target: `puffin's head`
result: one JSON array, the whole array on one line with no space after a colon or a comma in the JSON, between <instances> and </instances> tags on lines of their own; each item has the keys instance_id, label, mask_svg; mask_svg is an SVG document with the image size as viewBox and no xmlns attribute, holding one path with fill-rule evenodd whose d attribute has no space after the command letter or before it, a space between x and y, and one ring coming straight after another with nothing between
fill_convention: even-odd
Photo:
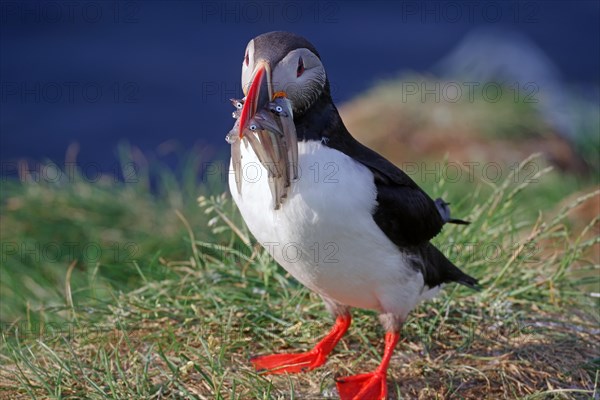
<instances>
[{"instance_id":1,"label":"puffin's head","mask_svg":"<svg viewBox=\"0 0 600 400\"><path fill-rule=\"evenodd\" d=\"M267 103L280 96L285 96L290 100L295 117L303 114L319 97L326 89L326 74L317 51L312 44L302 37L288 32L275 31L263 34L251 40L247 45L242 65L242 86L246 99L240 117L240 137L248 122L255 113Z\"/></svg>"}]
</instances>

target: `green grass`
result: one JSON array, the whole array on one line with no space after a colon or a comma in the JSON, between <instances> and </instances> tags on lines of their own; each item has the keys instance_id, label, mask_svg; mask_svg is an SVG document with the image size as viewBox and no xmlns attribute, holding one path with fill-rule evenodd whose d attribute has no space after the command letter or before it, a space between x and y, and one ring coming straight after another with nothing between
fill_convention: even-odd
<instances>
[{"instance_id":1,"label":"green grass","mask_svg":"<svg viewBox=\"0 0 600 400\"><path fill-rule=\"evenodd\" d=\"M277 351L307 349L329 329L331 321L318 298L289 277L251 238L228 195L218 195L218 181L198 186L195 178L202 159L185 156L179 177L162 168L137 170L135 182L119 183L107 178L96 184L79 177L69 182L2 182L2 221L0 398L189 398L208 399L335 398L334 376L364 372L375 367L380 359L382 330L372 312L356 310L353 326L328 363L317 370L297 376L270 377L257 374L249 367L249 356ZM589 292L600 292L597 260L599 215L583 224L572 218L576 205L594 200L594 188L548 169L536 158L524 162L515 174L496 184L480 180L449 185L443 178L423 182L431 196L442 195L452 203L454 215L473 221L468 227L450 226L433 241L469 274L480 278L484 289L478 293L449 284L439 297L415 309L403 330L404 339L394 356L389 378L391 396L395 398L520 398L533 399L592 398L598 395L600 357L597 300ZM91 244L102 251L95 257L62 249L57 257L19 249L43 248L50 243L67 248L67 243ZM537 163L535 179L522 179L532 163Z\"/></svg>"}]
</instances>

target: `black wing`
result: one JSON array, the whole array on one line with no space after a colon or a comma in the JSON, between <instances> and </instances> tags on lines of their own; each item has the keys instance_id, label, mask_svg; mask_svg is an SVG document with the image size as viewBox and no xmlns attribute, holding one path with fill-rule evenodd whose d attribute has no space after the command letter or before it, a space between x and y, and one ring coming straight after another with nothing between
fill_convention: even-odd
<instances>
[{"instance_id":1,"label":"black wing","mask_svg":"<svg viewBox=\"0 0 600 400\"><path fill-rule=\"evenodd\" d=\"M451 218L448 204L441 199L433 200L405 173L379 154L363 145L351 136L343 124L329 94L327 86L324 94L312 106L313 110L295 120L297 134L299 140L320 140L327 146L342 152L369 168L373 174L377 192L377 207L374 211L373 218L380 228L394 244L405 250L414 268L422 272L427 286L433 287L445 282L455 281L471 287L476 287L478 281L463 273L455 266L438 250L428 241L440 232L445 222L466 224L467 222Z\"/></svg>"},{"instance_id":2,"label":"black wing","mask_svg":"<svg viewBox=\"0 0 600 400\"><path fill-rule=\"evenodd\" d=\"M467 222L450 218L449 206L441 199L434 201L405 173L381 155L365 146L352 137L343 124L339 115L329 96L323 96L312 106L313 112L307 111L300 120L295 120L297 134L299 140L322 140L325 145L340 151L369 168L373 173L376 187L378 204L373 216L375 221L393 243L401 247L424 244L439 233L446 222L455 223L465 223Z\"/></svg>"},{"instance_id":3,"label":"black wing","mask_svg":"<svg viewBox=\"0 0 600 400\"><path fill-rule=\"evenodd\" d=\"M445 221L435 202L404 172L382 156L352 138L348 138L341 143L336 143L339 150L366 166L373 172L377 191L377 206L373 216L375 221L393 243L401 247L419 245L427 242L441 231Z\"/></svg>"},{"instance_id":4,"label":"black wing","mask_svg":"<svg viewBox=\"0 0 600 400\"><path fill-rule=\"evenodd\" d=\"M413 268L422 272L426 285L431 288L447 282L456 282L478 290L478 280L464 273L450 261L434 246L428 241L440 232L445 223L469 224L468 222L451 218L448 204L441 199L432 200L409 176L382 156L353 139L354 143L346 140L347 146L342 151L370 169L373 173L377 190L377 207L373 215L374 220L390 240L398 246L406 249Z\"/></svg>"}]
</instances>

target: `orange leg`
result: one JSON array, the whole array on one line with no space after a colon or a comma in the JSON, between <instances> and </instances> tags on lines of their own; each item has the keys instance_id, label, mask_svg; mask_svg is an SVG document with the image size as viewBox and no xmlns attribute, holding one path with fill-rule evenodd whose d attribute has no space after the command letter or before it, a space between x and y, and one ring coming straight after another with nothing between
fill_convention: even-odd
<instances>
[{"instance_id":1,"label":"orange leg","mask_svg":"<svg viewBox=\"0 0 600 400\"><path fill-rule=\"evenodd\" d=\"M327 357L348 329L351 323L351 318L349 314L338 317L331 331L311 350L305 353L285 354L277 354L254 357L250 360L256 369L266 374L272 374L295 373L314 369L325 363Z\"/></svg>"},{"instance_id":2,"label":"orange leg","mask_svg":"<svg viewBox=\"0 0 600 400\"><path fill-rule=\"evenodd\" d=\"M385 400L387 395L387 384L386 382L388 366L395 347L400 337L399 332L388 332L385 337L385 347L382 361L378 368L373 372L364 374L346 377L337 379L337 386L341 400Z\"/></svg>"}]
</instances>

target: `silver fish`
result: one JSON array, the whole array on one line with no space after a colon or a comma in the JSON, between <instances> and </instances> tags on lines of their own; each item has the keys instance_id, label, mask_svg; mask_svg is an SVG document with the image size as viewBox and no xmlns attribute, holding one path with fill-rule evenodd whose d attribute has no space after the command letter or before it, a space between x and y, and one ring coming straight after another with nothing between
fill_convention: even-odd
<instances>
[{"instance_id":1,"label":"silver fish","mask_svg":"<svg viewBox=\"0 0 600 400\"><path fill-rule=\"evenodd\" d=\"M272 196L275 209L279 209L287 195L292 181L298 178L298 145L291 104L287 98L278 98L257 111L244 130L243 139L239 141L239 119L244 100L230 99L236 109L233 113L236 123L225 139L232 145L232 159L237 188L241 196L242 179L241 172L241 142L248 144L252 147L257 157L268 173L268 183Z\"/></svg>"},{"instance_id":2,"label":"silver fish","mask_svg":"<svg viewBox=\"0 0 600 400\"><path fill-rule=\"evenodd\" d=\"M272 102L268 104L269 111L270 111L275 114L282 117L287 117L289 116L285 110L283 105L281 104L283 101L279 99L284 99L280 97L276 99Z\"/></svg>"},{"instance_id":3,"label":"silver fish","mask_svg":"<svg viewBox=\"0 0 600 400\"><path fill-rule=\"evenodd\" d=\"M233 144L239 141L239 132L236 132L235 129L238 129L239 124L237 121L236 123L226 136L225 139L229 144Z\"/></svg>"},{"instance_id":4,"label":"silver fish","mask_svg":"<svg viewBox=\"0 0 600 400\"><path fill-rule=\"evenodd\" d=\"M258 159L262 164L266 166L269 162L269 158L265 149L259 138L258 133L262 128L251 122L248 126L244 131L243 137L249 143L256 154Z\"/></svg>"},{"instance_id":5,"label":"silver fish","mask_svg":"<svg viewBox=\"0 0 600 400\"><path fill-rule=\"evenodd\" d=\"M277 133L281 136L284 136L283 128L280 119L267 110L265 109L260 109L255 114L254 118L263 128L272 132Z\"/></svg>"},{"instance_id":6,"label":"silver fish","mask_svg":"<svg viewBox=\"0 0 600 400\"><path fill-rule=\"evenodd\" d=\"M287 195L286 189L289 185L287 178L286 164L283 155L285 152L285 146L282 140L282 136L265 128L255 117L249 121L248 128L245 133L245 137L247 136L253 149L268 173L269 186L273 197L275 209L279 209L283 200ZM255 135L258 140L254 140Z\"/></svg>"},{"instance_id":7,"label":"silver fish","mask_svg":"<svg viewBox=\"0 0 600 400\"><path fill-rule=\"evenodd\" d=\"M273 157L272 161L278 166L277 169L280 175L282 175L285 179L285 187L288 187L290 182L288 173L289 161L287 149L287 142L285 141L281 121L265 109L261 109L256 114L254 118L270 135L270 142L273 146ZM265 142L268 143L268 141L265 137Z\"/></svg>"},{"instance_id":8,"label":"silver fish","mask_svg":"<svg viewBox=\"0 0 600 400\"><path fill-rule=\"evenodd\" d=\"M242 189L242 182L241 159L241 141L239 140L232 144L232 151L231 149L233 167L234 171L234 177L236 182L236 186L239 193L241 197Z\"/></svg>"},{"instance_id":9,"label":"silver fish","mask_svg":"<svg viewBox=\"0 0 600 400\"><path fill-rule=\"evenodd\" d=\"M284 138L284 145L287 150L286 170L288 171L290 181L298 178L298 151L296 130L293 121L293 113L290 102L287 98L280 97L269 103L266 108L258 111L255 117L267 130L281 134ZM271 118L266 110L266 109L270 110Z\"/></svg>"},{"instance_id":10,"label":"silver fish","mask_svg":"<svg viewBox=\"0 0 600 400\"><path fill-rule=\"evenodd\" d=\"M231 153L232 163L234 171L234 175L238 192L241 197L242 189L241 156L241 141L239 138L239 121L236 121L233 128L230 131L226 137L226 141L231 145Z\"/></svg>"},{"instance_id":11,"label":"silver fish","mask_svg":"<svg viewBox=\"0 0 600 400\"><path fill-rule=\"evenodd\" d=\"M264 166L267 171L269 188L273 199L275 209L279 208L281 203L279 198L281 198L279 188L276 183L276 179L271 168L269 166L273 164L270 160L266 150L265 145L261 140L257 132L247 129L244 134L244 140L248 142L254 151L261 164Z\"/></svg>"},{"instance_id":12,"label":"silver fish","mask_svg":"<svg viewBox=\"0 0 600 400\"><path fill-rule=\"evenodd\" d=\"M242 100L231 98L230 100L232 104L236 109L232 114L233 119L238 119L241 115L241 110L242 110L245 99L240 99Z\"/></svg>"},{"instance_id":13,"label":"silver fish","mask_svg":"<svg viewBox=\"0 0 600 400\"><path fill-rule=\"evenodd\" d=\"M283 142L282 136L277 133L267 130L263 130L261 133L261 139L270 154L271 162L269 166L270 172L269 176L274 180L275 192L274 197L276 210L280 206L283 201L283 199L287 197L287 189L290 185L288 177L286 159L287 161L285 145Z\"/></svg>"},{"instance_id":14,"label":"silver fish","mask_svg":"<svg viewBox=\"0 0 600 400\"><path fill-rule=\"evenodd\" d=\"M283 134L286 144L290 166L287 170L291 170L290 179L291 181L298 179L299 174L298 171L298 146L296 130L293 119L293 113L290 101L284 97L280 97L269 103L268 107L274 114L280 116L279 121L281 122Z\"/></svg>"},{"instance_id":15,"label":"silver fish","mask_svg":"<svg viewBox=\"0 0 600 400\"><path fill-rule=\"evenodd\" d=\"M245 101L245 97L244 99L239 99L231 98L230 101L235 108L239 110L241 110L243 107Z\"/></svg>"}]
</instances>

